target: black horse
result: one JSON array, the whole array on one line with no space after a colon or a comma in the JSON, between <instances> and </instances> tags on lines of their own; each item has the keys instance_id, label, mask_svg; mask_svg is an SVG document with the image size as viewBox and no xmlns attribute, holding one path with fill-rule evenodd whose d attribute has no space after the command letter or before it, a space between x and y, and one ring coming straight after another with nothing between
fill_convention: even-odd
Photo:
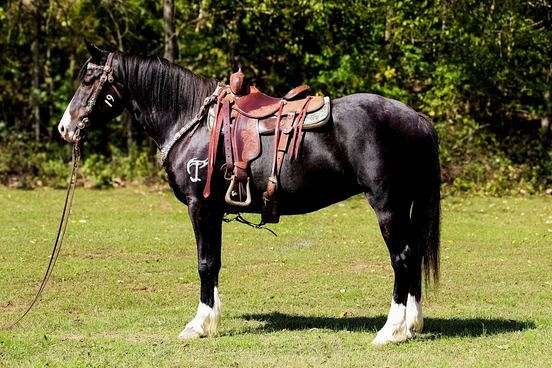
<instances>
[{"instance_id":1,"label":"black horse","mask_svg":"<svg viewBox=\"0 0 552 368\"><path fill-rule=\"evenodd\" d=\"M311 212L363 192L377 215L382 234L388 248L395 277L392 300L387 321L374 340L375 344L402 341L413 337L422 329L423 321L421 306L422 272L428 280L437 280L439 272L440 216L440 170L436 132L428 119L400 102L373 94L359 93L331 100L331 122L318 130L305 132L300 159L291 161L285 158L280 176L279 200L282 214L289 215ZM215 172L210 198L204 199L202 192L204 188L209 138L210 133L204 119L193 119L199 111L205 108L204 101L217 88L217 81L200 77L187 70L160 58L148 58L103 51L92 45L87 45L91 56L80 75L81 83L66 110L58 128L65 141L76 142L82 130L113 118L126 109L131 111L160 149L174 142L163 164L176 198L188 206L197 244L199 277L201 281L200 302L196 315L186 326L179 337L183 339L210 336L216 333L220 315L220 301L218 297L218 276L221 265L221 235L223 214L234 211L224 202L225 182L222 172ZM262 195L271 166L273 138L262 137L262 156L253 162L251 169L252 202L246 212L259 213L262 203ZM174 138L183 127L192 121L191 128L175 142Z\"/></svg>"}]
</instances>

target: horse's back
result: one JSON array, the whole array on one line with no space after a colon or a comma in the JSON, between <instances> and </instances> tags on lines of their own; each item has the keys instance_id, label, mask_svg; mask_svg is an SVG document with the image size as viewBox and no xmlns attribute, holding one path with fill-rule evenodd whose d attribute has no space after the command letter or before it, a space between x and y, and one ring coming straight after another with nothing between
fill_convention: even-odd
<instances>
[{"instance_id":1,"label":"horse's back","mask_svg":"<svg viewBox=\"0 0 552 368\"><path fill-rule=\"evenodd\" d=\"M364 130L371 137L379 139L405 139L412 144L418 140L423 140L427 137L434 135L434 130L428 119L407 105L397 100L370 93L356 93L332 100L332 116L336 130L341 131L353 132Z\"/></svg>"},{"instance_id":2,"label":"horse's back","mask_svg":"<svg viewBox=\"0 0 552 368\"><path fill-rule=\"evenodd\" d=\"M430 123L414 110L403 103L374 94L359 93L332 100L331 118L327 125L319 129L306 132L301 149L300 157L295 160L285 159L280 177L279 193L282 213L287 214L309 212L340 201L360 192L371 192L379 179L403 181L413 172L418 164L416 157L420 146L425 144L427 137L432 135L433 129ZM269 152L252 163L255 192L263 192L271 165L273 146L273 136L265 136L262 140L263 152Z\"/></svg>"}]
</instances>

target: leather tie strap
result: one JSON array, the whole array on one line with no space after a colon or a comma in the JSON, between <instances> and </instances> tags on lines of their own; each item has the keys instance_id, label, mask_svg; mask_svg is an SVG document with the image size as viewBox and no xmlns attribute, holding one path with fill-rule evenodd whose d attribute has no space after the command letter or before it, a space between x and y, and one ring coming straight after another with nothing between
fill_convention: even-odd
<instances>
[{"instance_id":1,"label":"leather tie strap","mask_svg":"<svg viewBox=\"0 0 552 368\"><path fill-rule=\"evenodd\" d=\"M277 163L278 148L278 144L280 136L280 126L282 119L282 113L285 102L283 99L280 104L280 106L277 113L277 118L275 126L274 141L274 152L272 169L271 173L271 177L276 177Z\"/></svg>"},{"instance_id":2,"label":"leather tie strap","mask_svg":"<svg viewBox=\"0 0 552 368\"><path fill-rule=\"evenodd\" d=\"M224 94L222 94L218 101L216 109L217 112L215 125L212 130L209 143L208 156L208 166L206 184L203 193L204 198L209 198L211 190L211 184L214 168L216 162L218 145L223 119L230 119L230 113L229 102L225 101L221 103L222 97L224 97Z\"/></svg>"},{"instance_id":3,"label":"leather tie strap","mask_svg":"<svg viewBox=\"0 0 552 368\"><path fill-rule=\"evenodd\" d=\"M306 117L307 112L307 108L312 96L308 96L304 104L298 117L297 116L297 121L294 126L294 130L291 151L291 159L298 159L299 151L301 144L303 132L303 124Z\"/></svg>"},{"instance_id":4,"label":"leather tie strap","mask_svg":"<svg viewBox=\"0 0 552 368\"><path fill-rule=\"evenodd\" d=\"M223 119L223 131L224 139L225 161L225 177L228 181L231 177L227 175L232 169L234 165L233 155L232 148L232 136L231 119L229 116L227 119Z\"/></svg>"}]
</instances>

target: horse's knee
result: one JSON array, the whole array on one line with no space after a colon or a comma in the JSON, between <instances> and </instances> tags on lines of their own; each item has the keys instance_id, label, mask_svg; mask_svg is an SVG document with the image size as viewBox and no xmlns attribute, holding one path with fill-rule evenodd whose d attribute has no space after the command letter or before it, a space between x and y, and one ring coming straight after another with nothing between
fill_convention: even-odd
<instances>
[{"instance_id":1,"label":"horse's knee","mask_svg":"<svg viewBox=\"0 0 552 368\"><path fill-rule=\"evenodd\" d=\"M212 262L208 262L210 261L203 259L198 261L198 271L200 275L205 275L209 273L212 268Z\"/></svg>"},{"instance_id":2,"label":"horse's knee","mask_svg":"<svg viewBox=\"0 0 552 368\"><path fill-rule=\"evenodd\" d=\"M200 259L198 263L198 271L201 277L207 277L216 276L220 268L220 265L215 262L211 260L205 259Z\"/></svg>"}]
</instances>

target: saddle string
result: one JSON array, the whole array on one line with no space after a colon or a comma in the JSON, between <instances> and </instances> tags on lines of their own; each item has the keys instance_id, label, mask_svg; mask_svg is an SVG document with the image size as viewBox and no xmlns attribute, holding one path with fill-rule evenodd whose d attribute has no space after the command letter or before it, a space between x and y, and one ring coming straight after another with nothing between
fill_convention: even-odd
<instances>
[{"instance_id":1,"label":"saddle string","mask_svg":"<svg viewBox=\"0 0 552 368\"><path fill-rule=\"evenodd\" d=\"M51 275L59 255L64 238L73 201L76 184L77 175L80 161L80 142L79 140L73 145L72 158L72 169L67 189L67 191L61 217L49 262L40 285L34 297L23 314L14 322L6 327L10 329L17 325L31 310L38 301Z\"/></svg>"},{"instance_id":2,"label":"saddle string","mask_svg":"<svg viewBox=\"0 0 552 368\"><path fill-rule=\"evenodd\" d=\"M238 212L232 217L228 217L229 213L225 213L223 218L223 222L228 223L235 221L239 223L244 224L256 229L266 230L272 234L273 235L277 237L277 233L272 230L269 228L262 222L256 224L244 218L240 212Z\"/></svg>"}]
</instances>

